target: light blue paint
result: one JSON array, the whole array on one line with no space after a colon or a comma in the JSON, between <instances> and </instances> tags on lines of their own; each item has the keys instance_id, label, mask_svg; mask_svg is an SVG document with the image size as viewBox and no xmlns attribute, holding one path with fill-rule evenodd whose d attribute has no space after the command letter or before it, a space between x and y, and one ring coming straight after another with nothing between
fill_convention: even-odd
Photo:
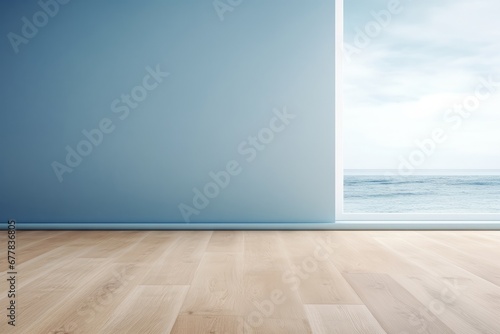
<instances>
[{"instance_id":1,"label":"light blue paint","mask_svg":"<svg viewBox=\"0 0 500 334\"><path fill-rule=\"evenodd\" d=\"M334 1L265 0L245 0L220 20L210 0L186 1L73 1L59 7L59 12L26 44L19 45L19 53L15 53L7 37L8 32L20 34L23 15L30 19L40 8L36 1L0 3L0 31L4 37L0 46L2 103L0 141L2 162L0 166L0 222L12 218L22 222L63 223L118 222L184 223L178 207L180 203L192 204L194 187L201 187L210 181L209 172L222 170L230 160L237 160L243 169L208 206L192 219L192 223L285 222L332 223L334 217ZM54 160L64 164L67 144L74 149L83 138L81 131L95 129L104 118L109 118L115 127L71 173L64 174L60 183L51 166ZM284 108L297 117L250 163L236 150L240 143L270 124L274 108ZM141 84L149 68L157 67L170 73L126 119L122 120L110 108L111 102Z\"/></svg>"}]
</instances>

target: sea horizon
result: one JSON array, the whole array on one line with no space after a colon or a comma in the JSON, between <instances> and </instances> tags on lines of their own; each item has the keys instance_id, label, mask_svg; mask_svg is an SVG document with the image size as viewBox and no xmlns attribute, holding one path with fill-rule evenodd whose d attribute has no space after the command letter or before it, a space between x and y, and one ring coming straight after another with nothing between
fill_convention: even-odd
<instances>
[{"instance_id":1,"label":"sea horizon","mask_svg":"<svg viewBox=\"0 0 500 334\"><path fill-rule=\"evenodd\" d=\"M486 174L431 174L407 175L367 174L345 175L343 180L344 196L344 211L351 213L480 213L500 213L500 174L491 175L489 170ZM463 171L454 170L453 172L463 173ZM479 172L487 172L483 170Z\"/></svg>"},{"instance_id":2,"label":"sea horizon","mask_svg":"<svg viewBox=\"0 0 500 334\"><path fill-rule=\"evenodd\" d=\"M409 176L413 175L420 176L418 175L441 176L482 176L480 175L489 176L500 176L500 169L415 169L411 171L411 173L407 170L401 171L397 169L344 169L344 175L348 176L349 175L355 176L357 175L378 176L376 175L385 176Z\"/></svg>"}]
</instances>

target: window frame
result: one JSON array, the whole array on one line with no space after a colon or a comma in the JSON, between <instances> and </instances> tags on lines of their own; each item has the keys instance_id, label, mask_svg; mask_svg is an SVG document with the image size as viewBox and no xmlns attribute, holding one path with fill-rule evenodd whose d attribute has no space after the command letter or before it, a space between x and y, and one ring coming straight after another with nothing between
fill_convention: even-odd
<instances>
[{"instance_id":1,"label":"window frame","mask_svg":"<svg viewBox=\"0 0 500 334\"><path fill-rule=\"evenodd\" d=\"M352 223L356 225L367 223L374 224L369 226L381 228L389 228L394 227L405 228L409 227L414 228L426 228L439 226L450 229L459 228L479 228L490 227L494 229L500 229L500 213L344 213L344 177L343 154L343 130L342 115L344 111L343 106L343 69L344 21L344 13L343 6L344 0L335 0L335 85L335 197L335 219L337 223Z\"/></svg>"}]
</instances>

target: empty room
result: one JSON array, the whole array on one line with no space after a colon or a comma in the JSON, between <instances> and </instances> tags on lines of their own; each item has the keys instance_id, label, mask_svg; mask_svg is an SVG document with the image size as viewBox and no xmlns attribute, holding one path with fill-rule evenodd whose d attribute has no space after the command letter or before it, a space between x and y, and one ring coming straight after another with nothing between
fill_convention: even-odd
<instances>
[{"instance_id":1,"label":"empty room","mask_svg":"<svg viewBox=\"0 0 500 334\"><path fill-rule=\"evenodd\" d=\"M425 333L500 334L500 61L500 2L493 0L188 0L87 0L22 0L0 2L2 110L0 114L0 158L0 333L55 334L415 334Z\"/></svg>"}]
</instances>

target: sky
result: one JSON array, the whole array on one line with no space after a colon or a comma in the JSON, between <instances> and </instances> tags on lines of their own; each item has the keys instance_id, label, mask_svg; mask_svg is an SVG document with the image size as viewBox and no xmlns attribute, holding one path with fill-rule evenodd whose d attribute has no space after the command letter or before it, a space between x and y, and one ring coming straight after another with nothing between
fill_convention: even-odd
<instances>
[{"instance_id":1,"label":"sky","mask_svg":"<svg viewBox=\"0 0 500 334\"><path fill-rule=\"evenodd\" d=\"M371 31L367 45L356 41L356 36L375 26L367 23L375 20L373 14L388 10L388 1L361 0L344 2L344 103L343 110L344 168L349 169L400 169L404 161L416 169L500 169L500 43L500 22L498 18L500 2L493 0L426 0L420 1L402 0L390 18L382 21L384 28ZM481 99L476 99L476 89L483 79L497 82L489 95L483 87L479 89ZM458 111L465 102L469 111ZM441 132L436 141L432 134L436 130ZM418 151L422 151L421 147L427 148L423 159Z\"/></svg>"},{"instance_id":2,"label":"sky","mask_svg":"<svg viewBox=\"0 0 500 334\"><path fill-rule=\"evenodd\" d=\"M2 100L0 142L0 221L16 219L20 222L185 222L178 205L183 203L192 207L196 188L201 189L212 181L210 173L224 170L229 161L237 160L243 170L197 214L190 216L190 222L329 222L333 219L334 185L334 16L334 2L327 0L246 0L219 15L211 0L75 1L49 9L51 16L46 23L38 1L4 1L0 3L0 61ZM285 109L297 117L249 162L238 150L240 144L269 126L275 111ZM54 162L66 165L67 146L74 150L85 137L82 131L91 131L99 126L109 131L100 142L72 171L63 173L61 183L53 168ZM142 84L147 75L146 85L153 88L137 107L128 107L121 101L113 111L113 102ZM24 17L41 25L36 34L25 27L28 40L14 48L9 39L9 33L23 34ZM151 78L151 70L169 74L158 83Z\"/></svg>"}]
</instances>

